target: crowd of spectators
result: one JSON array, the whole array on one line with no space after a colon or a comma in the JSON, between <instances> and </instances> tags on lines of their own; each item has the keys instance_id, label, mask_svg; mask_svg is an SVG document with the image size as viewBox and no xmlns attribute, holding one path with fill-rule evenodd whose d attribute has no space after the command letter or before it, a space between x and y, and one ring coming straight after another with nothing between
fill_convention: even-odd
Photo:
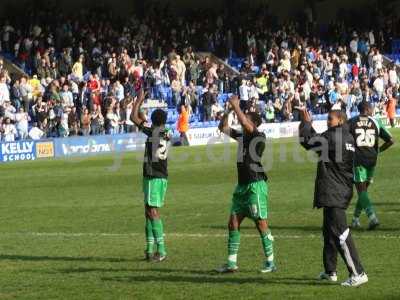
<instances>
[{"instance_id":1,"label":"crowd of spectators","mask_svg":"<svg viewBox=\"0 0 400 300\"><path fill-rule=\"evenodd\" d=\"M14 56L16 62L32 76L10 78L0 59L0 131L3 142L16 139L123 133L135 131L135 127L130 118L133 102L137 91L142 88L148 90L148 96L173 109L181 109L182 105L200 121L217 120L225 109L221 96L231 93L240 95L242 110L259 110L266 123L298 120L294 106L305 105L316 114L323 114L339 101L351 113L362 99L376 103L376 111L384 114L388 101L397 101L399 93L399 77L394 64L385 67L381 50L387 51L388 41L399 34L399 20L397 16L388 16L373 29L347 28L344 22L333 23L323 33L317 30L318 26L311 21L271 24L268 13L255 15L251 23L247 18L241 23L230 23L228 14L208 18L190 17L174 17L156 10L149 10L147 17L124 20L114 19L107 11L83 10L75 18L54 13L55 8L31 13L22 24L6 20L0 26L0 51ZM218 64L209 57L200 58L194 54L196 50L207 51L227 60L233 56L244 57L239 76L231 76L223 63Z\"/></svg>"}]
</instances>

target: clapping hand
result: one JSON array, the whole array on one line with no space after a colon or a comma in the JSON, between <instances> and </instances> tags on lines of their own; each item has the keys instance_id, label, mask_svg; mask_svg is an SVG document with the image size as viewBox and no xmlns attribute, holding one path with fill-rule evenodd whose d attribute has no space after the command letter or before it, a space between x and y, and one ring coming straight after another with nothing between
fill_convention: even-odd
<instances>
[{"instance_id":1,"label":"clapping hand","mask_svg":"<svg viewBox=\"0 0 400 300\"><path fill-rule=\"evenodd\" d=\"M300 118L302 122L310 123L312 122L312 118L310 113L305 106L301 106L303 107L294 107L299 111L300 115Z\"/></svg>"},{"instance_id":2,"label":"clapping hand","mask_svg":"<svg viewBox=\"0 0 400 300\"><path fill-rule=\"evenodd\" d=\"M229 100L229 104L233 107L231 108L239 107L239 99L237 95L232 95Z\"/></svg>"}]
</instances>

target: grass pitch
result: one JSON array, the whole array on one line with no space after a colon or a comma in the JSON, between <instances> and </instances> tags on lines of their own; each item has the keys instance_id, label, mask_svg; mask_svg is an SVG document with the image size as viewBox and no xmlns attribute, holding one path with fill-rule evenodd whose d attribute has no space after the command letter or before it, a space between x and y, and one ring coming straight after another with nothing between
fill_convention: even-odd
<instances>
[{"instance_id":1,"label":"grass pitch","mask_svg":"<svg viewBox=\"0 0 400 300\"><path fill-rule=\"evenodd\" d=\"M85 159L54 160L5 164L0 166L1 199L0 238L0 299L233 299L400 299L399 283L400 265L400 209L399 188L400 166L400 145L396 145L381 156L374 185L369 189L382 225L376 232L354 231L354 238L370 280L368 284L356 289L346 289L336 285L322 284L314 279L322 269L321 211L312 209L313 189L316 165L303 150L298 150L295 138L272 143L264 158L268 169L270 191L269 216L272 232L275 237L275 250L278 272L266 275L258 273L263 261L261 242L252 223L245 220L242 229L242 240L239 256L239 272L231 275L215 275L211 271L226 260L226 228L232 191L236 183L235 146L214 146L209 152L205 147L175 148L171 149L170 176L166 205L162 210L165 225L168 260L160 264L142 262L144 246L144 218L141 187L141 153L134 153ZM339 279L346 280L347 272L339 257ZM221 156L222 152L231 155L226 159L209 161L210 156ZM393 130L396 140L400 141L400 130ZM349 221L354 207L355 197L349 212ZM365 228L368 223L364 215L362 220ZM302 159L307 158L305 162L294 162Z\"/></svg>"}]
</instances>

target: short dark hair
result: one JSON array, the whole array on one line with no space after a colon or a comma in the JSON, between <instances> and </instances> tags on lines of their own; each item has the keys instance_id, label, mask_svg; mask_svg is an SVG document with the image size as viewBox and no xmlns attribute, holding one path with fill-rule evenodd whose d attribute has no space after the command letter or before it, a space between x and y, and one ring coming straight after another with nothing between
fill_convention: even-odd
<instances>
[{"instance_id":1,"label":"short dark hair","mask_svg":"<svg viewBox=\"0 0 400 300\"><path fill-rule=\"evenodd\" d=\"M362 101L358 104L358 109L361 114L363 114L367 112L367 110L371 109L371 104L368 102L364 100Z\"/></svg>"},{"instance_id":2,"label":"short dark hair","mask_svg":"<svg viewBox=\"0 0 400 300\"><path fill-rule=\"evenodd\" d=\"M260 115L256 112L248 112L247 115L249 117L256 127L259 127L262 123L262 119Z\"/></svg>"},{"instance_id":3,"label":"short dark hair","mask_svg":"<svg viewBox=\"0 0 400 300\"><path fill-rule=\"evenodd\" d=\"M334 109L329 112L330 114L334 114L337 118L341 120L343 124L346 122L347 122L347 117L346 112L342 110Z\"/></svg>"},{"instance_id":4,"label":"short dark hair","mask_svg":"<svg viewBox=\"0 0 400 300\"><path fill-rule=\"evenodd\" d=\"M160 109L157 109L152 113L151 118L152 124L155 126L161 126L166 124L167 118L167 114L164 110Z\"/></svg>"}]
</instances>

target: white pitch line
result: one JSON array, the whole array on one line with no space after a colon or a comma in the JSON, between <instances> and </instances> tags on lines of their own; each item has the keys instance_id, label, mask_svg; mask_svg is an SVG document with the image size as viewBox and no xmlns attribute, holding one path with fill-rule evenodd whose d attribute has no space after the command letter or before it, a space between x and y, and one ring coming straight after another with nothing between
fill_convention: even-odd
<instances>
[{"instance_id":1,"label":"white pitch line","mask_svg":"<svg viewBox=\"0 0 400 300\"><path fill-rule=\"evenodd\" d=\"M25 237L64 237L68 238L85 237L141 237L145 235L141 233L78 233L56 232L21 232L19 233L0 233L0 238L8 236ZM225 234L189 233L170 233L166 232L166 237L189 238L221 238L228 236ZM275 238L280 239L318 239L322 238L322 234L315 234L293 235L286 235L274 235ZM400 235L378 235L370 234L356 233L355 235L357 239L400 239ZM243 234L242 237L259 237L259 234Z\"/></svg>"}]
</instances>

